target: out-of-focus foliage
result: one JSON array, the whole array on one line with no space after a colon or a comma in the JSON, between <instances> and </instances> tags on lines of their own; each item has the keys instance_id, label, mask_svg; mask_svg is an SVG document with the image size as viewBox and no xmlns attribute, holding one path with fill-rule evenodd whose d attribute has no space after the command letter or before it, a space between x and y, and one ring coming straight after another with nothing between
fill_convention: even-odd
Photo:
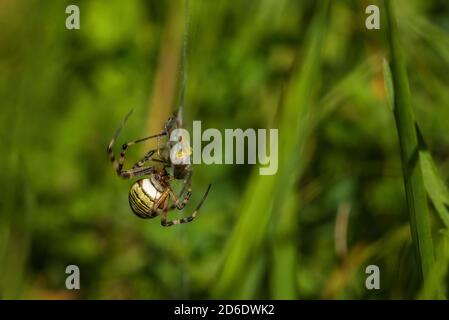
<instances>
[{"instance_id":1,"label":"out-of-focus foliage","mask_svg":"<svg viewBox=\"0 0 449 320\"><path fill-rule=\"evenodd\" d=\"M262 207L259 216L245 212L258 204L257 192L267 187L256 173L258 168L248 165L195 165L192 200L185 210L188 214L196 205L209 182L214 186L195 223L169 228L161 228L159 220L140 220L129 210L127 194L131 182L117 178L106 154L107 144L128 110L136 110L123 132L119 144L157 132L178 101L185 1L101 0L68 1L4 0L0 2L0 140L2 148L0 190L0 298L135 298L139 299L224 297L229 298L412 298L424 296L410 237L398 139L384 84L382 61L388 54L385 20L379 30L365 30L365 6L376 3L382 9L383 1L331 0L320 54L314 59L306 58L315 35L313 23L327 1L263 0L259 1L189 0L188 75L184 121L201 120L203 128L278 128L285 111L296 101L308 103L297 110L308 109L307 119L299 119L307 128L280 128L280 134L303 134L297 172L291 187L277 184L272 197L286 189L285 202L278 208ZM414 113L428 151L423 169L431 174L423 182L447 191L449 172L449 4L445 1L396 0L395 5L398 30L406 60ZM427 190L432 201L429 207L436 262L430 285L447 291L448 245L444 222L437 215L448 211L445 195ZM71 263L81 267L81 290L65 290L65 267ZM77 3L81 12L81 30L65 29L65 7ZM381 269L381 290L367 291L365 268L374 263ZM143 155L148 145L130 149L127 164ZM230 252L239 246L248 262L232 261ZM295 86L311 67L314 73L308 85ZM236 265L240 276L225 277L225 272ZM311 96L294 98L298 91L304 90Z\"/></svg>"}]
</instances>

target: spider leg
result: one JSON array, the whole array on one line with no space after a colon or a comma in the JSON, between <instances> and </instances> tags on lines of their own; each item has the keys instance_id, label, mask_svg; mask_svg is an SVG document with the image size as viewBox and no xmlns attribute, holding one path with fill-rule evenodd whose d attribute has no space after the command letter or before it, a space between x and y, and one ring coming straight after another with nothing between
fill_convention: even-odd
<instances>
[{"instance_id":1,"label":"spider leg","mask_svg":"<svg viewBox=\"0 0 449 320\"><path fill-rule=\"evenodd\" d=\"M159 133L161 134L151 136L141 139L133 141L123 144L122 149L120 154L120 158L116 162L114 158L113 164L116 169L117 173L117 174L121 176L121 171L122 173L123 166L125 159L126 152L128 149L128 147L133 145L158 136L165 135L165 133ZM154 150L151 150L147 155L156 151L152 152L150 152ZM133 167L134 170L137 167ZM142 165L144 164L143 162Z\"/></svg>"},{"instance_id":2,"label":"spider leg","mask_svg":"<svg viewBox=\"0 0 449 320\"><path fill-rule=\"evenodd\" d=\"M157 150L158 153L160 149L152 149L154 150L150 150L140 161L136 162L132 168L134 169L137 168L142 167L146 162L152 160L150 161L161 163L167 166L170 166L170 163L164 160L158 159L153 157Z\"/></svg>"},{"instance_id":3,"label":"spider leg","mask_svg":"<svg viewBox=\"0 0 449 320\"><path fill-rule=\"evenodd\" d=\"M161 163L165 166L163 167L170 167L170 163L164 160L158 159L153 157L155 152L159 150L160 149L153 149L155 150L150 150L142 159L134 164L132 168L133 170L142 167L147 161L151 161Z\"/></svg>"},{"instance_id":4,"label":"spider leg","mask_svg":"<svg viewBox=\"0 0 449 320\"><path fill-rule=\"evenodd\" d=\"M190 188L190 192L191 190L191 185L192 171L193 170L189 169L186 179L184 180L182 189L180 193L180 197L184 194L185 190Z\"/></svg>"},{"instance_id":5,"label":"spider leg","mask_svg":"<svg viewBox=\"0 0 449 320\"><path fill-rule=\"evenodd\" d=\"M167 214L168 208L167 206L168 202L166 202L164 211L162 212L161 217L161 225L166 227L178 224L181 224L190 222L194 220L197 214L197 213L201 207L207 196L211 187L211 185L209 185L203 197L198 205L194 211L190 216L179 219L167 221Z\"/></svg>"},{"instance_id":6,"label":"spider leg","mask_svg":"<svg viewBox=\"0 0 449 320\"><path fill-rule=\"evenodd\" d=\"M133 165L132 169L134 169L142 167L145 163L151 159L154 154L157 150L158 149L152 149L154 150L150 150L141 160L137 162Z\"/></svg>"},{"instance_id":7,"label":"spider leg","mask_svg":"<svg viewBox=\"0 0 449 320\"><path fill-rule=\"evenodd\" d=\"M112 163L118 175L126 179L130 178L134 176L144 174L146 168L138 168L143 166L144 162L139 166L134 165L133 169L127 170L123 170L123 165L125 158L126 152L129 146L154 138L158 138L167 134L165 131L155 135L150 136L123 144L120 155L120 157L117 161L112 150L114 144L118 137L123 127L126 123L133 110L131 110L126 116L121 126L117 130L114 136L108 145L107 152ZM154 150L150 150L144 158L150 154ZM157 151L156 148L153 153ZM150 159L151 155L146 161ZM136 163L139 164L140 162Z\"/></svg>"},{"instance_id":8,"label":"spider leg","mask_svg":"<svg viewBox=\"0 0 449 320\"><path fill-rule=\"evenodd\" d=\"M179 210L182 210L186 205L189 201L192 193L192 191L190 187L187 191L187 192L182 201L182 203L180 200L174 193L171 189L170 192L170 196L174 201L175 203L169 207L169 210L176 208Z\"/></svg>"},{"instance_id":9,"label":"spider leg","mask_svg":"<svg viewBox=\"0 0 449 320\"><path fill-rule=\"evenodd\" d=\"M140 168L126 170L123 170L118 173L119 176L125 179L132 179L130 178L141 176L150 174L155 172L157 170L153 167L144 167Z\"/></svg>"},{"instance_id":10,"label":"spider leg","mask_svg":"<svg viewBox=\"0 0 449 320\"><path fill-rule=\"evenodd\" d=\"M168 210L171 210L176 208L180 210L182 210L188 202L190 199L192 192L191 183L192 171L189 171L188 176L184 179L183 183L183 187L178 197L177 198L175 194L174 193L170 188L170 195L175 202L175 203L170 206ZM180 202L179 197L180 199L183 195L187 188L187 192L182 202Z\"/></svg>"}]
</instances>

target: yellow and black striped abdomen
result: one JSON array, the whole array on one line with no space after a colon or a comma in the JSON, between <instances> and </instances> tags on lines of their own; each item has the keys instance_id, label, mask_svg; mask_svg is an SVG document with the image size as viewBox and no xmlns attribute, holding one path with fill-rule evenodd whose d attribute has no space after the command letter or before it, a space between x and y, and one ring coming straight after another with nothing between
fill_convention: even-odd
<instances>
[{"instance_id":1,"label":"yellow and black striped abdomen","mask_svg":"<svg viewBox=\"0 0 449 320\"><path fill-rule=\"evenodd\" d=\"M129 202L132 210L138 217L145 218L153 218L158 215L156 208L154 208L154 204L160 199L163 194L152 182L150 179L146 178L145 179L141 179L135 182L132 186L129 193ZM162 207L165 201L163 200L158 208Z\"/></svg>"}]
</instances>

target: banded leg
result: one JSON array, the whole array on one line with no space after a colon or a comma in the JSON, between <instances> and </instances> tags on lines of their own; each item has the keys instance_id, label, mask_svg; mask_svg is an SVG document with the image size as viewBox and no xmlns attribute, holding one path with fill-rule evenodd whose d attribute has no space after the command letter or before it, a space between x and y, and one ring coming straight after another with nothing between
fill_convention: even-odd
<instances>
[{"instance_id":1,"label":"banded leg","mask_svg":"<svg viewBox=\"0 0 449 320\"><path fill-rule=\"evenodd\" d=\"M184 194L185 190L190 188L190 192L191 190L191 186L192 170L189 170L187 176L184 180L182 189L180 193L180 197Z\"/></svg>"},{"instance_id":2,"label":"banded leg","mask_svg":"<svg viewBox=\"0 0 449 320\"><path fill-rule=\"evenodd\" d=\"M174 201L175 203L170 206L168 210L171 210L177 208L178 210L182 210L186 205L189 201L192 193L192 190L189 188L187 191L187 192L182 201L182 203L180 200L174 193L171 189L170 192L170 196Z\"/></svg>"},{"instance_id":3,"label":"banded leg","mask_svg":"<svg viewBox=\"0 0 449 320\"><path fill-rule=\"evenodd\" d=\"M116 170L118 175L123 177L122 174L123 166L125 159L126 152L128 149L128 147L146 140L157 137L163 135L165 135L165 133L161 133L161 134L151 136L141 139L133 141L123 144L119 160L114 162L114 166L116 166ZM132 167L134 168L130 170L136 169L138 167Z\"/></svg>"},{"instance_id":4,"label":"banded leg","mask_svg":"<svg viewBox=\"0 0 449 320\"><path fill-rule=\"evenodd\" d=\"M126 179L130 179L134 177L138 177L143 175L147 175L155 172L156 170L153 168L155 167L142 167L144 168L139 168L126 170L122 170L119 175L123 178Z\"/></svg>"},{"instance_id":5,"label":"banded leg","mask_svg":"<svg viewBox=\"0 0 449 320\"><path fill-rule=\"evenodd\" d=\"M170 206L168 210L171 210L176 208L180 210L182 210L188 202L190 199L192 192L191 183L191 179L192 173L193 172L189 171L188 176L184 179L183 183L183 187L178 198L170 188L170 194L171 198L176 202ZM187 192L182 202L178 201L183 195L187 188Z\"/></svg>"},{"instance_id":6,"label":"banded leg","mask_svg":"<svg viewBox=\"0 0 449 320\"><path fill-rule=\"evenodd\" d=\"M154 154L157 150L158 149L154 149L152 150L151 150L139 161L134 164L132 168L133 169L139 168L143 166L147 161L151 159Z\"/></svg>"},{"instance_id":7,"label":"banded leg","mask_svg":"<svg viewBox=\"0 0 449 320\"><path fill-rule=\"evenodd\" d=\"M165 207L165 208L161 214L161 225L167 227L172 226L177 224L181 224L190 222L194 220L197 214L205 200L210 190L211 186L212 185L209 185L203 197L198 205L194 211L190 216L179 219L167 221L167 216L168 206L167 208L168 201L166 202Z\"/></svg>"},{"instance_id":8,"label":"banded leg","mask_svg":"<svg viewBox=\"0 0 449 320\"><path fill-rule=\"evenodd\" d=\"M165 131L162 132L156 135L149 136L144 138L127 143L123 145L121 150L120 157L118 161L115 158L112 148L120 133L133 111L132 109L126 116L121 126L117 130L114 136L108 145L107 152L111 161L113 165L116 170L117 174L123 178L127 179L133 176L142 175L143 168L135 168L128 170L123 170L123 164L125 160L125 155L127 150L129 146L157 137L158 138L167 134Z\"/></svg>"},{"instance_id":9,"label":"banded leg","mask_svg":"<svg viewBox=\"0 0 449 320\"><path fill-rule=\"evenodd\" d=\"M157 150L158 151L160 150L158 149L152 149L154 150L150 150L140 161L136 162L132 168L133 169L139 168L143 166L146 162L150 160L155 162L159 162L164 164L169 165L167 162L159 159L153 158L153 157Z\"/></svg>"}]
</instances>

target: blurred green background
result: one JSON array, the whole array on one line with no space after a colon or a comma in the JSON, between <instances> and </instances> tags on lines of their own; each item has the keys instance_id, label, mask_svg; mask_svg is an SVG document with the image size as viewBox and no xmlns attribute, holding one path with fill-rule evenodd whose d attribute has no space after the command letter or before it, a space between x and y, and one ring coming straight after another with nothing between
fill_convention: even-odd
<instances>
[{"instance_id":1,"label":"blurred green background","mask_svg":"<svg viewBox=\"0 0 449 320\"><path fill-rule=\"evenodd\" d=\"M214 185L195 223L169 228L160 227L160 219L146 220L135 218L128 205L128 189L132 182L117 178L106 154L106 146L127 112L134 107L134 114L123 131L118 145L159 131L170 112L178 105L185 12L185 1L117 0L62 1L0 0L0 140L2 148L0 190L0 298L67 299L282 298L293 299L397 299L421 297L422 288L410 238L398 140L394 120L385 89L382 62L388 55L382 1L341 0L328 2L291 0L229 1L190 0L187 60L188 77L184 121L201 120L204 128L279 128L279 175L287 180L258 176L258 167L247 165L195 165L193 179L193 197L185 212L191 212L209 183ZM446 186L449 178L449 3L445 0L396 0L395 4L400 36L408 67L413 107L416 118ZM430 205L430 215L438 267L444 270L437 282L447 291L448 253L441 222ZM70 291L65 288L65 267L71 263L81 267L81 289ZM376 3L381 9L381 31L365 29L365 7ZM80 6L81 30L65 29L65 7L71 3ZM365 289L365 268L374 263L381 270L381 290ZM150 144L129 150L128 164L144 155Z\"/></svg>"}]
</instances>

